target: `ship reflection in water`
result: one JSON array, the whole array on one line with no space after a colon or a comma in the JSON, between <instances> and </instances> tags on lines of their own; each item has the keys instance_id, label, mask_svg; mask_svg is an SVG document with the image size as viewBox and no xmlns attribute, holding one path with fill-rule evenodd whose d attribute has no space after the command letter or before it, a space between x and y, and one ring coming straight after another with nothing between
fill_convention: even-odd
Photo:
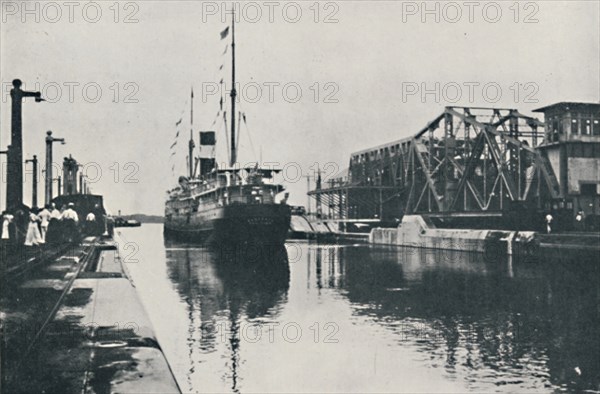
<instances>
[{"instance_id":1,"label":"ship reflection in water","mask_svg":"<svg viewBox=\"0 0 600 394\"><path fill-rule=\"evenodd\" d=\"M546 260L543 264L486 263L477 255L464 253L288 243L285 250L260 251L243 249L209 250L181 244L163 244L161 226L148 225L136 230L122 229L123 242L135 242L141 247L136 257L140 263L128 267L154 324L159 341L184 392L534 392L561 390L600 390L600 286L595 262L565 265ZM243 264L249 260L268 261L263 267Z\"/></svg>"}]
</instances>

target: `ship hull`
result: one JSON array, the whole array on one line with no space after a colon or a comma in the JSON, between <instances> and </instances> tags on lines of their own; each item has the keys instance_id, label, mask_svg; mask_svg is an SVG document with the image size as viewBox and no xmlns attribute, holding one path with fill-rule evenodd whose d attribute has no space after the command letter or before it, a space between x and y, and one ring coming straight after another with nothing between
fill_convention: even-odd
<instances>
[{"instance_id":1,"label":"ship hull","mask_svg":"<svg viewBox=\"0 0 600 394\"><path fill-rule=\"evenodd\" d=\"M185 215L173 215L165 219L164 228L165 235L171 238L189 242L212 244L249 243L272 244L284 244L290 225L291 214L289 206L282 204L239 204L221 207L217 207Z\"/></svg>"}]
</instances>

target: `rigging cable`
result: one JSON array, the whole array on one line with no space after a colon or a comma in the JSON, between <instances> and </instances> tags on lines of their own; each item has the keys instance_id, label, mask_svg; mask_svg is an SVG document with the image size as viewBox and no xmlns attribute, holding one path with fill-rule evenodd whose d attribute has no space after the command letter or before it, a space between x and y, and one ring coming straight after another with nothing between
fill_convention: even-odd
<instances>
[{"instance_id":1,"label":"rigging cable","mask_svg":"<svg viewBox=\"0 0 600 394\"><path fill-rule=\"evenodd\" d=\"M229 142L227 132L228 129L227 124L227 115L226 117L227 112L225 110L223 113L223 118L225 127L224 130L225 134L225 138L227 145L227 152L228 162L230 162L231 158L231 154L229 146Z\"/></svg>"},{"instance_id":2,"label":"rigging cable","mask_svg":"<svg viewBox=\"0 0 600 394\"><path fill-rule=\"evenodd\" d=\"M253 159L258 162L256 153L249 128L247 124L247 120L245 112L241 112L242 114L243 115L239 118L243 118L244 123L249 142L250 142L251 150L252 148ZM244 110L241 103L241 99L240 102L240 109ZM259 163L260 166L263 163Z\"/></svg>"},{"instance_id":3,"label":"rigging cable","mask_svg":"<svg viewBox=\"0 0 600 394\"><path fill-rule=\"evenodd\" d=\"M241 146L241 142L239 137L240 135L241 117L241 112L238 112L238 123L236 136L237 148L236 146L238 153L238 161L239 159L239 147Z\"/></svg>"}]
</instances>

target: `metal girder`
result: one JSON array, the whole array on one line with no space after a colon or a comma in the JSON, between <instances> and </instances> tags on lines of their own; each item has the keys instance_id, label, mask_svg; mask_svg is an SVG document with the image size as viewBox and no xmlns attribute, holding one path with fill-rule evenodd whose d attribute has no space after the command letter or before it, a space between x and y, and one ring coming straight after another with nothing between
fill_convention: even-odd
<instances>
[{"instance_id":1,"label":"metal girder","mask_svg":"<svg viewBox=\"0 0 600 394\"><path fill-rule=\"evenodd\" d=\"M417 133L415 134L414 138L419 138L425 133L430 130L434 130L438 128L439 126L440 121L444 118L444 113L443 113L438 116L438 117L431 121L422 129Z\"/></svg>"},{"instance_id":2,"label":"metal girder","mask_svg":"<svg viewBox=\"0 0 600 394\"><path fill-rule=\"evenodd\" d=\"M450 204L449 209L453 209L457 201L460 194L461 190L463 190L467 181L472 175L474 171L479 158L483 152L485 144L485 140L484 133L480 133L477 137L470 156L468 160L464 171L458 185L457 192L455 197Z\"/></svg>"},{"instance_id":3,"label":"metal girder","mask_svg":"<svg viewBox=\"0 0 600 394\"><path fill-rule=\"evenodd\" d=\"M537 150L517 138L522 134L519 128L519 119L523 119L531 127L537 127L544 124L536 119L524 116L514 109L490 109L492 114L488 115L487 122L481 121L469 109L464 107L464 113L459 112L452 107L448 108L430 124L439 122L443 115L448 124L452 122L448 115L455 117L459 122L454 124L455 128L450 134L448 127L444 127L444 137L440 140L436 140L430 132L429 141L437 141L436 147L429 146L429 152L442 150L444 163L446 170L438 173L438 168L434 168L421 161L421 168L428 170L423 172L430 190L436 185L447 184L447 178L441 178L455 171L454 177L459 182L455 190L445 189L439 199L449 201L440 208L444 211L465 210L473 209L480 210L489 209L493 200L498 197L502 206L505 201L523 201L527 196L521 195L525 173L525 163L534 163L543 162ZM487 145L487 155L496 173L493 179L492 196L487 197L488 192L485 185L478 185L473 182L474 170L482 161L482 154ZM413 207L416 212L422 210L423 190L419 191L417 204ZM457 141L455 148L448 153L448 138ZM547 168L542 168L543 173L548 175L547 184L552 185L552 175ZM526 130L524 136L533 137L537 130ZM438 151L437 157L430 154L427 161L434 161L441 157ZM457 133L462 127L465 132L463 140ZM464 207L458 204L460 198L464 199ZM468 197L474 205L467 204ZM509 111L504 116L501 111ZM423 130L417 135L422 135ZM423 149L418 149L420 154ZM471 131L474 135L471 139Z\"/></svg>"},{"instance_id":4,"label":"metal girder","mask_svg":"<svg viewBox=\"0 0 600 394\"><path fill-rule=\"evenodd\" d=\"M443 197L439 195L435 186L435 182L432 177L421 153L419 150L420 148L426 150L422 143L415 138L413 141L414 152L417 159L426 178L429 187L433 195L437 205L438 210L442 211L442 206L441 201ZM415 205L416 208L419 205Z\"/></svg>"},{"instance_id":5,"label":"metal girder","mask_svg":"<svg viewBox=\"0 0 600 394\"><path fill-rule=\"evenodd\" d=\"M398 198L407 213L429 213L434 211L451 214L484 213L502 208L507 202L534 201L530 187L533 182L547 186L551 197L559 197L558 183L549 163L537 149L538 129L544 127L544 123L534 118L521 114L517 109L468 107L446 107L444 111L422 128L411 138L406 138L355 153L350 160L349 182L336 188L316 190L308 194L315 196L343 191L359 193L354 197L345 195L344 210L350 205L367 207L373 204L366 191L393 193L389 199ZM338 194L331 199L339 199Z\"/></svg>"},{"instance_id":6,"label":"metal girder","mask_svg":"<svg viewBox=\"0 0 600 394\"><path fill-rule=\"evenodd\" d=\"M505 135L505 133L500 132L495 128L490 125L485 124L480 122L473 118L468 121L473 125L478 127L482 130L486 130L496 136L504 137L507 142L517 145L521 145L523 149L524 149L532 153L538 152L533 148L523 144L515 138ZM447 109L446 111L462 119L468 119L464 115L458 112L451 109Z\"/></svg>"},{"instance_id":7,"label":"metal girder","mask_svg":"<svg viewBox=\"0 0 600 394\"><path fill-rule=\"evenodd\" d=\"M549 188L552 198L559 198L560 194L560 190L558 182L546 158L544 157L538 152L536 159L538 166L543 177Z\"/></svg>"},{"instance_id":8,"label":"metal girder","mask_svg":"<svg viewBox=\"0 0 600 394\"><path fill-rule=\"evenodd\" d=\"M484 135L488 144L488 146L496 164L496 168L499 174L504 181L507 187L511 200L515 199L516 192L514 183L511 177L506 178L506 172L507 168L502 160L500 155L501 153L500 149L495 139L490 137L485 131Z\"/></svg>"}]
</instances>

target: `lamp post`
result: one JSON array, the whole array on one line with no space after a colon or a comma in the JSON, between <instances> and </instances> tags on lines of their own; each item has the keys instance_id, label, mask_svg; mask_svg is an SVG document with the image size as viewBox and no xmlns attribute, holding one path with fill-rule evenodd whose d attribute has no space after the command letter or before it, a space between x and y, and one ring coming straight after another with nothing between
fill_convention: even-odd
<instances>
[{"instance_id":1,"label":"lamp post","mask_svg":"<svg viewBox=\"0 0 600 394\"><path fill-rule=\"evenodd\" d=\"M53 152L52 144L55 142L61 142L64 146L65 142L64 138L58 138L52 137L52 131L47 131L46 144L46 166L45 189L45 204L49 205L52 199L52 194L53 170L53 164L52 160ZM60 193L61 186L59 184L58 188Z\"/></svg>"},{"instance_id":2,"label":"lamp post","mask_svg":"<svg viewBox=\"0 0 600 394\"><path fill-rule=\"evenodd\" d=\"M21 91L22 81L18 79L12 81L13 87L10 92L12 101L11 124L11 149L8 160L7 179L7 209L15 208L23 204L23 147L22 124L22 99L26 97L34 97L36 102L44 101L41 97L41 92Z\"/></svg>"},{"instance_id":3,"label":"lamp post","mask_svg":"<svg viewBox=\"0 0 600 394\"><path fill-rule=\"evenodd\" d=\"M32 159L25 160L25 164L31 162L33 166L32 192L32 208L37 208L38 206L37 198L38 180L38 162L37 155L33 155Z\"/></svg>"},{"instance_id":4,"label":"lamp post","mask_svg":"<svg viewBox=\"0 0 600 394\"><path fill-rule=\"evenodd\" d=\"M58 194L56 195L60 196L61 194L62 179L61 176L57 176L59 177L53 179L53 181L56 180L57 182L58 190Z\"/></svg>"}]
</instances>

